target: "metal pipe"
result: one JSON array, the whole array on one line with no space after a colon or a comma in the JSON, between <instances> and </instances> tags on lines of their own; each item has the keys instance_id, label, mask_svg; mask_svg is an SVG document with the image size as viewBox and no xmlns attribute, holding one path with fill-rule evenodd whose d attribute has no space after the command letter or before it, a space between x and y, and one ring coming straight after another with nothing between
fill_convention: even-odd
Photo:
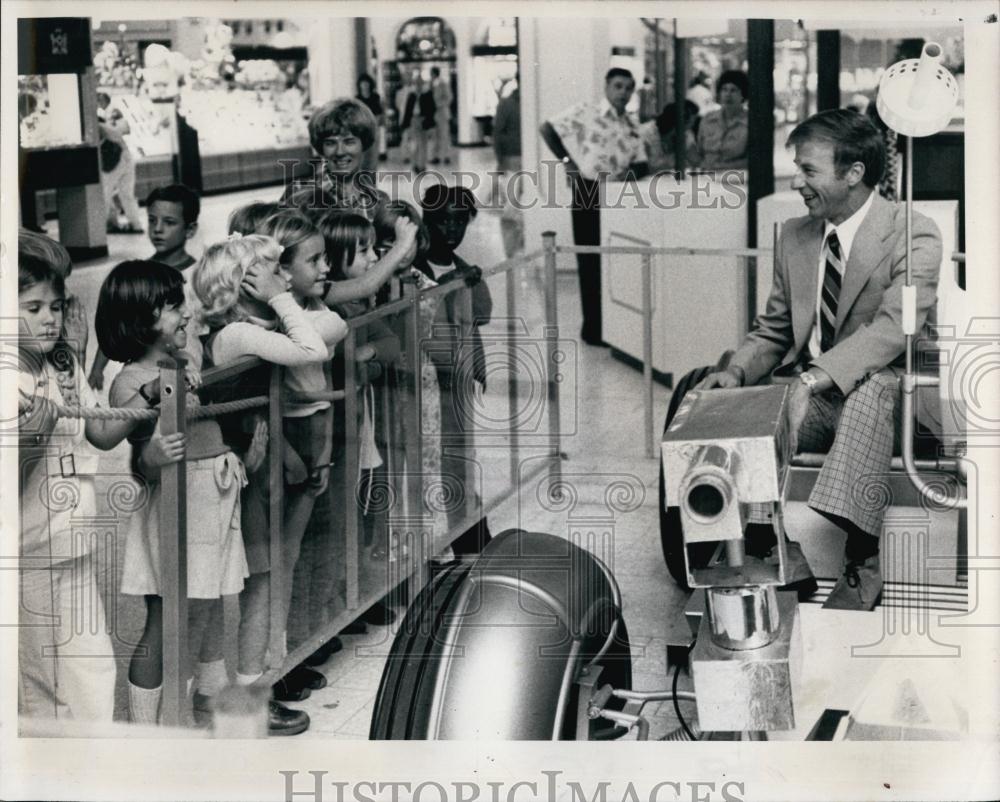
<instances>
[{"instance_id":1,"label":"metal pipe","mask_svg":"<svg viewBox=\"0 0 1000 802\"><path fill-rule=\"evenodd\" d=\"M543 232L543 244L545 256L545 320L546 368L550 462L550 482L557 483L561 478L561 444L560 440L561 420L559 383L556 379L558 372L556 361L558 349L558 323L556 265L557 249L555 232Z\"/></svg>"},{"instance_id":2,"label":"metal pipe","mask_svg":"<svg viewBox=\"0 0 1000 802\"><path fill-rule=\"evenodd\" d=\"M283 434L283 368L275 364L269 372L268 443L268 522L270 535L269 554L270 569L267 576L269 599L282 599L286 597L283 585L284 578L292 573L284 570L285 555L283 531L284 511L284 456L285 440ZM283 637L287 622L282 614L282 605L271 602L269 606L269 651L273 665L281 665L285 643Z\"/></svg>"},{"instance_id":3,"label":"metal pipe","mask_svg":"<svg viewBox=\"0 0 1000 802\"><path fill-rule=\"evenodd\" d=\"M915 389L911 374L905 374L903 378L902 409L902 427L901 440L902 460L906 472L911 482L921 495L936 505L957 509L966 509L968 504L968 496L957 495L952 497L941 488L930 485L919 475L919 470L913 453L914 423L914 407ZM958 461L955 459L955 472L958 473Z\"/></svg>"},{"instance_id":4,"label":"metal pipe","mask_svg":"<svg viewBox=\"0 0 1000 802\"><path fill-rule=\"evenodd\" d=\"M913 463L917 470L926 471L956 472L960 469L959 460L954 458L937 458L935 459L914 459ZM799 453L792 459L792 466L800 468L821 468L825 463L827 455L820 453ZM891 461L891 470L902 471L906 468L902 457L893 457Z\"/></svg>"},{"instance_id":5,"label":"metal pipe","mask_svg":"<svg viewBox=\"0 0 1000 802\"><path fill-rule=\"evenodd\" d=\"M358 480L359 452L358 419L358 406L355 356L358 330L351 328L344 340L344 406L345 450L343 459L345 480L342 490L342 499L345 520L346 606L350 611L359 607L359 547L358 504L355 495Z\"/></svg>"},{"instance_id":6,"label":"metal pipe","mask_svg":"<svg viewBox=\"0 0 1000 802\"><path fill-rule=\"evenodd\" d=\"M613 697L630 701L639 701L644 703L654 701L665 701L675 698L686 701L696 701L696 696L694 692L688 691L678 691L674 693L670 691L638 691L623 689L615 689L611 691Z\"/></svg>"},{"instance_id":7,"label":"metal pipe","mask_svg":"<svg viewBox=\"0 0 1000 802\"><path fill-rule=\"evenodd\" d=\"M511 372L508 379L507 393L508 403L508 419L512 424L508 433L510 440L509 463L510 478L512 486L516 486L517 482L518 459L520 450L519 443L519 426L516 421L519 399L519 388L514 368L517 364L517 355L514 341L517 334L516 310L517 306L515 276L513 272L508 272L505 277L507 329L507 362Z\"/></svg>"},{"instance_id":8,"label":"metal pipe","mask_svg":"<svg viewBox=\"0 0 1000 802\"><path fill-rule=\"evenodd\" d=\"M581 646L581 641L575 639L571 646L569 655L563 673L553 723L552 740L560 740L562 732L564 719L575 675L575 669Z\"/></svg>"},{"instance_id":9,"label":"metal pipe","mask_svg":"<svg viewBox=\"0 0 1000 802\"><path fill-rule=\"evenodd\" d=\"M768 248L706 248L617 245L572 245L568 246L560 245L556 249L556 253L577 254L633 255L694 256L730 256L735 257L760 256L772 253L774 249Z\"/></svg>"},{"instance_id":10,"label":"metal pipe","mask_svg":"<svg viewBox=\"0 0 1000 802\"><path fill-rule=\"evenodd\" d=\"M904 467L911 482L921 495L936 505L965 509L969 499L959 494L953 497L940 488L932 487L919 475L914 456L913 436L914 437L915 394L917 386L937 386L937 382L922 380L914 373L914 337L909 331L905 335L905 372L902 378L902 419L901 450ZM905 262L905 284L907 288L912 286L912 205L913 136L906 136L906 166L905 170L906 198L905 237L906 241Z\"/></svg>"},{"instance_id":11,"label":"metal pipe","mask_svg":"<svg viewBox=\"0 0 1000 802\"><path fill-rule=\"evenodd\" d=\"M644 717L603 709L598 714L600 717L618 724L624 725L629 729L635 726L637 730L637 740L643 741L648 740L649 728L649 723Z\"/></svg>"},{"instance_id":12,"label":"metal pipe","mask_svg":"<svg viewBox=\"0 0 1000 802\"><path fill-rule=\"evenodd\" d=\"M653 389L652 302L651 258L649 254L644 254L641 261L642 283L643 363L644 397L644 430L647 434L646 441L646 457L652 459L655 455L655 434L653 420Z\"/></svg>"}]
</instances>

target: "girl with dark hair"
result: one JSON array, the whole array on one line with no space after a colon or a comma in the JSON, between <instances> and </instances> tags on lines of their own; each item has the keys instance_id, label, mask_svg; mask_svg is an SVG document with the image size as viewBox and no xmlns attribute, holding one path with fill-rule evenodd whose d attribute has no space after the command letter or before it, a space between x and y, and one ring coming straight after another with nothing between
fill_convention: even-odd
<instances>
[{"instance_id":1,"label":"girl with dark hair","mask_svg":"<svg viewBox=\"0 0 1000 802\"><path fill-rule=\"evenodd\" d=\"M133 466L152 485L147 505L132 516L126 542L121 593L144 596L147 612L145 628L129 665L129 699L131 720L151 724L157 722L162 689L162 608L161 543L175 535L158 530L161 499L160 469L186 459L187 539L188 654L193 657L215 649L222 635L222 596L241 592L248 572L240 525L240 495L247 478L243 464L224 442L218 422L213 418L188 421L188 435L160 435L158 422L149 421L138 424L128 438L133 445ZM112 406L127 406L142 398L151 406L158 404L158 393L149 391L160 373L158 362L185 354L189 316L185 305L184 278L177 270L154 261L137 260L120 263L106 278L99 296L95 326L102 350L112 359L126 364L111 385L109 396ZM199 690L226 685L227 678L222 658L197 667ZM196 375L188 374L192 390L200 382ZM190 394L188 407L198 405L197 396ZM195 673L192 666L183 667L189 676Z\"/></svg>"}]
</instances>

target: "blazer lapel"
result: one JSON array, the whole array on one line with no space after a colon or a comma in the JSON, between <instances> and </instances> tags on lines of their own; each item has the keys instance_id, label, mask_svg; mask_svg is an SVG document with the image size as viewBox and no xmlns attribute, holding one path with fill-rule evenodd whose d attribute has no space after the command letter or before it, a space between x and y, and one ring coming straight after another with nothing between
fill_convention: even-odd
<instances>
[{"instance_id":1,"label":"blazer lapel","mask_svg":"<svg viewBox=\"0 0 1000 802\"><path fill-rule=\"evenodd\" d=\"M859 228L852 245L838 302L835 333L839 333L849 311L875 269L882 261L888 253L888 247L885 241L892 235L892 205L880 196L876 195L866 217Z\"/></svg>"},{"instance_id":2,"label":"blazer lapel","mask_svg":"<svg viewBox=\"0 0 1000 802\"><path fill-rule=\"evenodd\" d=\"M822 221L809 220L798 232L796 251L790 262L788 279L791 285L792 317L794 340L795 344L794 353L798 354L807 341L814 322L817 295L818 269L823 227Z\"/></svg>"}]
</instances>

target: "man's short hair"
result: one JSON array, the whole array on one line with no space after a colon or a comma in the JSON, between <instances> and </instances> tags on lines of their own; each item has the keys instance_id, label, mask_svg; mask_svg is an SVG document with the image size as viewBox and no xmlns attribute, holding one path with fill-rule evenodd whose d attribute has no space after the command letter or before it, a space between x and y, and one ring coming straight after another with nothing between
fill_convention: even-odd
<instances>
[{"instance_id":1,"label":"man's short hair","mask_svg":"<svg viewBox=\"0 0 1000 802\"><path fill-rule=\"evenodd\" d=\"M200 214L200 198L195 191L183 184L172 184L152 189L147 197L146 202L147 209L156 201L178 203L182 208L182 214L185 225L190 225L196 223Z\"/></svg>"},{"instance_id":2,"label":"man's short hair","mask_svg":"<svg viewBox=\"0 0 1000 802\"><path fill-rule=\"evenodd\" d=\"M308 127L310 142L316 153L322 153L322 141L330 136L348 133L359 138L365 151L375 142L377 122L373 114L366 105L353 98L338 98L317 109L309 120Z\"/></svg>"},{"instance_id":3,"label":"man's short hair","mask_svg":"<svg viewBox=\"0 0 1000 802\"><path fill-rule=\"evenodd\" d=\"M795 146L807 141L820 141L830 143L834 148L834 164L839 177L854 163L859 161L865 168L863 183L870 188L876 187L884 175L887 158L883 135L867 117L851 109L825 110L811 116L795 127L786 140L786 147Z\"/></svg>"},{"instance_id":4,"label":"man's short hair","mask_svg":"<svg viewBox=\"0 0 1000 802\"><path fill-rule=\"evenodd\" d=\"M635 80L632 72L627 69L618 67L613 67L606 72L605 79L605 84L617 77L621 77L626 78L634 84Z\"/></svg>"}]
</instances>

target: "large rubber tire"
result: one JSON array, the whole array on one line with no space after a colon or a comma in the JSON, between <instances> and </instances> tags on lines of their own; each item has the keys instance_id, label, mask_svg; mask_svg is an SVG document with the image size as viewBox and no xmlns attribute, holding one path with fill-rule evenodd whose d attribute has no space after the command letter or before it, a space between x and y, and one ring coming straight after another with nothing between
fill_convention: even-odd
<instances>
[{"instance_id":1,"label":"large rubber tire","mask_svg":"<svg viewBox=\"0 0 1000 802\"><path fill-rule=\"evenodd\" d=\"M437 571L409 608L394 639L376 698L369 735L371 740L408 740L420 737L415 734L425 731L429 709L430 692L435 676L434 671L428 670L440 655L442 622L470 569L470 564L456 564Z\"/></svg>"},{"instance_id":2,"label":"large rubber tire","mask_svg":"<svg viewBox=\"0 0 1000 802\"><path fill-rule=\"evenodd\" d=\"M456 627L455 607L473 567L468 564L459 564L438 570L407 611L392 645L376 698L369 735L371 740L405 740L424 739L434 729L430 721L432 701L440 673L448 627ZM617 689L632 689L631 649L628 632L619 610L608 609L618 623L616 634L607 652L597 664L601 667L600 686L609 685ZM558 700L557 695L539 694L540 683L533 682L532 671L540 670L538 666L523 665L524 694L516 700L525 713L532 708L554 710ZM562 722L561 737L568 740L576 739L578 708L575 683ZM588 738L596 740L612 739L625 734L624 728L617 728L604 719L589 721ZM599 651L606 638L599 630L583 639L580 651L581 664ZM621 711L626 703L622 700L611 700L607 707ZM474 708L460 713L474 717L478 711ZM469 699L456 698L454 704L467 704ZM490 689L484 686L481 693L489 693Z\"/></svg>"},{"instance_id":3,"label":"large rubber tire","mask_svg":"<svg viewBox=\"0 0 1000 802\"><path fill-rule=\"evenodd\" d=\"M682 528L679 507L665 507L665 485L662 461L659 470L659 491L660 535L662 548L668 571L679 586L686 590L690 590L687 579ZM664 426L664 434L670 425L686 393L693 388L716 367L705 366L688 372L678 383L672 394ZM708 563L714 551L713 544L694 544L688 554L696 567L702 567Z\"/></svg>"}]
</instances>

